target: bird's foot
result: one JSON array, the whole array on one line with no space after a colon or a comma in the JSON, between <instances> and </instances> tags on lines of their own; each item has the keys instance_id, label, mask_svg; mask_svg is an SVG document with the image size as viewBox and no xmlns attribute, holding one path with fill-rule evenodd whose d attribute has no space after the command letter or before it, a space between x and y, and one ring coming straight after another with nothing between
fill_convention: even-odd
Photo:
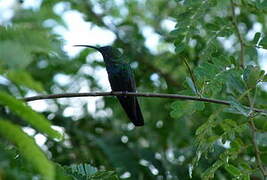
<instances>
[{"instance_id":1,"label":"bird's foot","mask_svg":"<svg viewBox=\"0 0 267 180\"><path fill-rule=\"evenodd\" d=\"M126 93L127 95L128 91L122 91L123 97L126 98L127 97Z\"/></svg>"},{"instance_id":2,"label":"bird's foot","mask_svg":"<svg viewBox=\"0 0 267 180\"><path fill-rule=\"evenodd\" d=\"M111 91L110 93L116 95L116 92L119 93L121 93L121 96L125 98L127 97L127 95L128 91Z\"/></svg>"}]
</instances>

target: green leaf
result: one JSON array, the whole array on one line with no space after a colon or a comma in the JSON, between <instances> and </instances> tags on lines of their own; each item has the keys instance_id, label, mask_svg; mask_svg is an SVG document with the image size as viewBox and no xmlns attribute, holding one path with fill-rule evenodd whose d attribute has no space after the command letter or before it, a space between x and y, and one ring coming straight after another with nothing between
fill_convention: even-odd
<instances>
[{"instance_id":1,"label":"green leaf","mask_svg":"<svg viewBox=\"0 0 267 180\"><path fill-rule=\"evenodd\" d=\"M43 92L44 90L41 83L34 80L30 74L25 71L19 70L11 70L13 71L8 71L6 75L8 78L10 80L15 83L19 85L22 85L35 90L38 92Z\"/></svg>"},{"instance_id":2,"label":"green leaf","mask_svg":"<svg viewBox=\"0 0 267 180\"><path fill-rule=\"evenodd\" d=\"M248 80L250 72L252 71L253 67L252 65L248 65L244 71L243 74L243 78L246 82Z\"/></svg>"},{"instance_id":3,"label":"green leaf","mask_svg":"<svg viewBox=\"0 0 267 180\"><path fill-rule=\"evenodd\" d=\"M176 46L175 51L177 54L178 54L184 51L186 47L187 46L183 43L180 43L180 44Z\"/></svg>"},{"instance_id":4,"label":"green leaf","mask_svg":"<svg viewBox=\"0 0 267 180\"><path fill-rule=\"evenodd\" d=\"M212 164L212 166L205 170L201 175L202 179L213 179L214 177L214 175L218 168L219 168L225 163L221 160L217 160L216 162Z\"/></svg>"},{"instance_id":5,"label":"green leaf","mask_svg":"<svg viewBox=\"0 0 267 180\"><path fill-rule=\"evenodd\" d=\"M231 119L225 119L223 122L226 124L230 125L232 128L237 126L237 122Z\"/></svg>"},{"instance_id":6,"label":"green leaf","mask_svg":"<svg viewBox=\"0 0 267 180\"><path fill-rule=\"evenodd\" d=\"M206 78L207 80L211 80L214 79L215 76L220 72L219 68L215 65L210 63L204 63L202 64L198 67L195 69L194 73L196 74L197 78L197 79Z\"/></svg>"},{"instance_id":7,"label":"green leaf","mask_svg":"<svg viewBox=\"0 0 267 180\"><path fill-rule=\"evenodd\" d=\"M28 54L35 52L49 53L51 50L51 44L52 40L51 36L47 31L46 29L34 28L33 28L29 26L10 26L6 28L0 28L0 41L2 42L6 42L6 41L19 46L23 48ZM10 48L12 48L7 51L16 52L11 46ZM18 57L20 57L19 54L15 53ZM33 15L35 14L30 14Z\"/></svg>"},{"instance_id":8,"label":"green leaf","mask_svg":"<svg viewBox=\"0 0 267 180\"><path fill-rule=\"evenodd\" d=\"M76 173L82 176L89 176L95 174L97 172L97 168L94 167L89 164L74 164L69 167L69 168L71 172L72 173Z\"/></svg>"},{"instance_id":9,"label":"green leaf","mask_svg":"<svg viewBox=\"0 0 267 180\"><path fill-rule=\"evenodd\" d=\"M183 26L180 26L180 27L170 32L170 34L175 36L180 35L185 35L187 30L189 29L186 27L186 25Z\"/></svg>"},{"instance_id":10,"label":"green leaf","mask_svg":"<svg viewBox=\"0 0 267 180\"><path fill-rule=\"evenodd\" d=\"M263 146L266 147L267 145L267 133L263 133L257 132L256 135L256 142L259 146Z\"/></svg>"},{"instance_id":11,"label":"green leaf","mask_svg":"<svg viewBox=\"0 0 267 180\"><path fill-rule=\"evenodd\" d=\"M54 167L53 163L50 162L45 155L35 143L35 141L21 130L20 127L9 122L10 121L0 119L0 135L16 145L21 154L27 159L29 163L33 164L33 165L38 172L47 180L53 180L55 176Z\"/></svg>"},{"instance_id":12,"label":"green leaf","mask_svg":"<svg viewBox=\"0 0 267 180\"><path fill-rule=\"evenodd\" d=\"M255 66L253 66L249 65L249 67L248 65L244 71L243 76L243 78L249 88L255 88L258 81L261 77L262 72L259 67Z\"/></svg>"},{"instance_id":13,"label":"green leaf","mask_svg":"<svg viewBox=\"0 0 267 180\"><path fill-rule=\"evenodd\" d=\"M203 124L199 127L197 129L195 135L197 136L201 134L204 134L208 129L212 129L211 128L209 123L205 123Z\"/></svg>"},{"instance_id":14,"label":"green leaf","mask_svg":"<svg viewBox=\"0 0 267 180\"><path fill-rule=\"evenodd\" d=\"M220 56L216 57L213 57L212 60L213 64L216 64L217 67L220 66L220 68L222 71L226 69L224 68L230 65L228 64L231 64L230 59L230 57Z\"/></svg>"},{"instance_id":15,"label":"green leaf","mask_svg":"<svg viewBox=\"0 0 267 180\"><path fill-rule=\"evenodd\" d=\"M221 27L219 25L210 23L207 23L206 26L208 30L215 31L219 31Z\"/></svg>"},{"instance_id":16,"label":"green leaf","mask_svg":"<svg viewBox=\"0 0 267 180\"><path fill-rule=\"evenodd\" d=\"M170 114L172 118L179 118L186 114L186 115L191 114L192 114L197 111L202 111L205 107L204 103L202 102L189 102L175 101L171 106L172 110Z\"/></svg>"},{"instance_id":17,"label":"green leaf","mask_svg":"<svg viewBox=\"0 0 267 180\"><path fill-rule=\"evenodd\" d=\"M237 92L241 94L247 89L244 84L243 80L241 78L242 76L241 71L239 71L235 69L232 69L225 71L221 73L219 77L220 77L222 81L224 81L227 86L227 87L232 94L236 94L234 93ZM227 80L227 81L224 80L228 79Z\"/></svg>"},{"instance_id":18,"label":"green leaf","mask_svg":"<svg viewBox=\"0 0 267 180\"><path fill-rule=\"evenodd\" d=\"M253 44L257 45L260 38L261 37L261 33L259 32L257 32L257 34L256 32L252 41Z\"/></svg>"},{"instance_id":19,"label":"green leaf","mask_svg":"<svg viewBox=\"0 0 267 180\"><path fill-rule=\"evenodd\" d=\"M205 103L203 102L195 102L194 107L195 110L198 111L203 111L205 107Z\"/></svg>"},{"instance_id":20,"label":"green leaf","mask_svg":"<svg viewBox=\"0 0 267 180\"><path fill-rule=\"evenodd\" d=\"M214 64L210 63L206 63L206 62L195 68L194 73L196 77L198 86L201 91L202 89L202 92L201 93L207 96L210 96L215 95L220 92L223 86L223 83L225 83L225 81L222 77L223 74L221 73L224 69L225 68L222 62L225 59L220 58L220 60L215 60L218 58L213 58L214 62ZM216 61L220 61L221 62L220 64L216 63Z\"/></svg>"},{"instance_id":21,"label":"green leaf","mask_svg":"<svg viewBox=\"0 0 267 180\"><path fill-rule=\"evenodd\" d=\"M1 138L0 147L0 164L1 178L7 179L22 180L27 180L32 179L33 176L36 176L37 172L34 165L30 162L20 153L18 148L10 143L10 142L3 137L2 137L0 132L0 140Z\"/></svg>"},{"instance_id":22,"label":"green leaf","mask_svg":"<svg viewBox=\"0 0 267 180\"><path fill-rule=\"evenodd\" d=\"M224 166L225 170L229 173L235 177L238 177L242 175L241 169L240 171L237 167L236 167L230 164L228 164Z\"/></svg>"},{"instance_id":23,"label":"green leaf","mask_svg":"<svg viewBox=\"0 0 267 180\"><path fill-rule=\"evenodd\" d=\"M182 102L178 101L177 101L173 103L172 104L171 108L173 109L170 114L171 116L171 117L175 118L179 118L183 116L184 112L184 107Z\"/></svg>"},{"instance_id":24,"label":"green leaf","mask_svg":"<svg viewBox=\"0 0 267 180\"><path fill-rule=\"evenodd\" d=\"M249 116L249 109L248 109L244 106L239 103L238 101L232 100L230 102L232 108L236 110L238 112L242 114L247 117Z\"/></svg>"},{"instance_id":25,"label":"green leaf","mask_svg":"<svg viewBox=\"0 0 267 180\"><path fill-rule=\"evenodd\" d=\"M219 139L220 137L215 135L213 136L208 137L207 142L208 143L213 143Z\"/></svg>"},{"instance_id":26,"label":"green leaf","mask_svg":"<svg viewBox=\"0 0 267 180\"><path fill-rule=\"evenodd\" d=\"M53 35L49 34L47 30L43 28L36 28L37 25L29 24L24 26L9 26L5 28L3 27L0 28L0 66L2 65L5 67L16 70L25 68L34 60L33 57L34 54L40 53L48 55L52 52L52 48L53 42L52 44ZM53 48L54 52L57 52L58 49ZM34 17L34 12L30 14Z\"/></svg>"},{"instance_id":27,"label":"green leaf","mask_svg":"<svg viewBox=\"0 0 267 180\"><path fill-rule=\"evenodd\" d=\"M62 138L62 135L57 131L51 128L51 123L41 115L33 111L31 108L20 101L11 96L4 92L0 92L0 104L9 107L11 110L30 124L35 128L41 132L45 133L46 134L51 138L55 138L60 139Z\"/></svg>"},{"instance_id":28,"label":"green leaf","mask_svg":"<svg viewBox=\"0 0 267 180\"><path fill-rule=\"evenodd\" d=\"M94 167L89 164L73 164L73 165L66 167L65 168L66 172L77 180L119 180L119 178L117 176L116 172L112 171L98 171L97 168Z\"/></svg>"},{"instance_id":29,"label":"green leaf","mask_svg":"<svg viewBox=\"0 0 267 180\"><path fill-rule=\"evenodd\" d=\"M229 59L229 60L231 63L232 64L236 66L238 65L236 58L234 56L230 56Z\"/></svg>"},{"instance_id":30,"label":"green leaf","mask_svg":"<svg viewBox=\"0 0 267 180\"><path fill-rule=\"evenodd\" d=\"M265 74L262 80L263 82L267 82L267 74Z\"/></svg>"},{"instance_id":31,"label":"green leaf","mask_svg":"<svg viewBox=\"0 0 267 180\"><path fill-rule=\"evenodd\" d=\"M69 174L67 172L60 164L54 163L54 165L56 169L56 178L54 179L59 180L73 180L73 176L72 176Z\"/></svg>"},{"instance_id":32,"label":"green leaf","mask_svg":"<svg viewBox=\"0 0 267 180\"><path fill-rule=\"evenodd\" d=\"M138 157L136 153L135 154L136 149L133 151L127 146L121 143L120 139L119 139L115 136L109 136L105 137L101 137L101 138L96 137L92 137L92 139L96 144L103 152L107 161L115 168L118 168L118 173L125 173L123 172L128 171L130 172L133 179L137 179L138 175L141 170L141 168L138 164L139 161L137 157Z\"/></svg>"},{"instance_id":33,"label":"green leaf","mask_svg":"<svg viewBox=\"0 0 267 180\"><path fill-rule=\"evenodd\" d=\"M243 180L250 180L250 175L248 174L243 176Z\"/></svg>"},{"instance_id":34,"label":"green leaf","mask_svg":"<svg viewBox=\"0 0 267 180\"><path fill-rule=\"evenodd\" d=\"M0 66L2 66L7 67L13 69L20 69L24 68L28 65L29 65L32 60L32 58L29 52L21 45L15 42L9 41L1 41L0 46Z\"/></svg>"},{"instance_id":35,"label":"green leaf","mask_svg":"<svg viewBox=\"0 0 267 180\"><path fill-rule=\"evenodd\" d=\"M245 146L244 142L239 138L236 138L235 140L231 142L231 146L232 150L237 151L238 151L243 147Z\"/></svg>"},{"instance_id":36,"label":"green leaf","mask_svg":"<svg viewBox=\"0 0 267 180\"><path fill-rule=\"evenodd\" d=\"M229 119L227 119L223 120L220 124L220 125L224 132L230 131L234 129L232 128L235 128L236 126L236 124L233 120Z\"/></svg>"},{"instance_id":37,"label":"green leaf","mask_svg":"<svg viewBox=\"0 0 267 180\"><path fill-rule=\"evenodd\" d=\"M259 45L263 47L261 48L267 49L267 37L265 37L267 36L263 37L260 41Z\"/></svg>"}]
</instances>

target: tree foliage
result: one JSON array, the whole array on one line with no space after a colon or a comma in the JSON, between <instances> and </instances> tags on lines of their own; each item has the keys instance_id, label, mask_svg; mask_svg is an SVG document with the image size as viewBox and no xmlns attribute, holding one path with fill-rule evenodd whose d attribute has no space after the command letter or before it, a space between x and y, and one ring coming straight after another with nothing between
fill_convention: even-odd
<instances>
[{"instance_id":1,"label":"tree foliage","mask_svg":"<svg viewBox=\"0 0 267 180\"><path fill-rule=\"evenodd\" d=\"M266 148L267 128L266 113L257 113L254 109L266 109L267 94L264 86L267 79L264 69L267 45L266 9L267 2L258 0L150 0L140 1L136 0L120 1L116 0L60 1L45 0L36 8L26 8L23 3L11 10L14 14L10 19L0 22L0 175L0 179L57 179L187 179L262 179L267 177L267 166ZM74 11L83 14L84 21L92 23L96 27L108 30L116 36L112 45L123 50L134 71L138 91L143 92L171 93L224 100L230 101L230 106L202 102L167 99L139 98L145 121L145 127L135 128L129 121L115 98L105 97L94 100L87 98L77 98L50 100L44 101L47 107L37 112L33 110L31 104L24 103L21 98L39 93L50 94L83 91L85 86L90 91L105 91L95 73L104 69L104 63L89 55L92 51L85 49L74 57L70 57L63 49L64 42L61 34L56 33L55 27L68 28L62 14ZM41 147L36 144L39 135L45 136L45 143ZM64 84L56 79L61 76L69 80ZM151 39L159 42L153 47L148 43ZM176 25L171 29L167 25L171 22ZM90 110L92 103L95 103L95 111ZM56 7L61 7L61 13L56 12ZM67 114L74 109L75 113Z\"/></svg>"}]
</instances>

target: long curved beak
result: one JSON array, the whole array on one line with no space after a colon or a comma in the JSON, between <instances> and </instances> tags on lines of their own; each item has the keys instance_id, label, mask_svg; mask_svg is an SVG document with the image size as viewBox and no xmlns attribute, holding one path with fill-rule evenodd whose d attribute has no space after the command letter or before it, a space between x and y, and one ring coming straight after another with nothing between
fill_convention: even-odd
<instances>
[{"instance_id":1,"label":"long curved beak","mask_svg":"<svg viewBox=\"0 0 267 180\"><path fill-rule=\"evenodd\" d=\"M95 46L87 45L75 45L73 46L85 47L92 48L100 52L101 52L101 49Z\"/></svg>"}]
</instances>

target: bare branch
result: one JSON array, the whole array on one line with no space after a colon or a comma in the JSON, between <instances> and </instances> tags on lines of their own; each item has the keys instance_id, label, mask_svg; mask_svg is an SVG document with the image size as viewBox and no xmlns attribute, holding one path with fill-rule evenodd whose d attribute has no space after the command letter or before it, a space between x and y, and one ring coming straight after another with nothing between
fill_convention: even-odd
<instances>
[{"instance_id":1,"label":"bare branch","mask_svg":"<svg viewBox=\"0 0 267 180\"><path fill-rule=\"evenodd\" d=\"M27 102L45 99L50 99L65 98L82 97L109 96L133 96L142 97L161 98L167 98L185 100L201 101L203 102L219 104L226 105L230 105L230 102L223 100L213 99L200 97L183 95L176 94L172 94L152 93L146 93L128 92L91 92L87 93L67 93L59 94L43 95L39 95L31 97L27 97L20 100L22 100ZM267 114L266 110L254 108L252 109L256 112L263 113Z\"/></svg>"},{"instance_id":2,"label":"bare branch","mask_svg":"<svg viewBox=\"0 0 267 180\"><path fill-rule=\"evenodd\" d=\"M257 164L261 172L265 179L267 176L267 172L266 172L261 159L261 153L257 144L256 137L256 131L257 131L256 127L252 118L249 118L249 121L251 129L252 135L252 139L254 150L255 151Z\"/></svg>"},{"instance_id":3,"label":"bare branch","mask_svg":"<svg viewBox=\"0 0 267 180\"><path fill-rule=\"evenodd\" d=\"M252 113L251 113L248 119L249 121L250 128L252 133L252 141L256 157L257 166L258 166L265 180L267 176L267 173L264 167L263 163L261 159L261 152L258 146L257 141L256 132L257 134L257 129L254 122L253 117L254 117ZM255 92L253 99L250 97L250 93L247 94L250 105L251 112L253 112L253 109L257 92L257 88L256 87Z\"/></svg>"}]
</instances>

